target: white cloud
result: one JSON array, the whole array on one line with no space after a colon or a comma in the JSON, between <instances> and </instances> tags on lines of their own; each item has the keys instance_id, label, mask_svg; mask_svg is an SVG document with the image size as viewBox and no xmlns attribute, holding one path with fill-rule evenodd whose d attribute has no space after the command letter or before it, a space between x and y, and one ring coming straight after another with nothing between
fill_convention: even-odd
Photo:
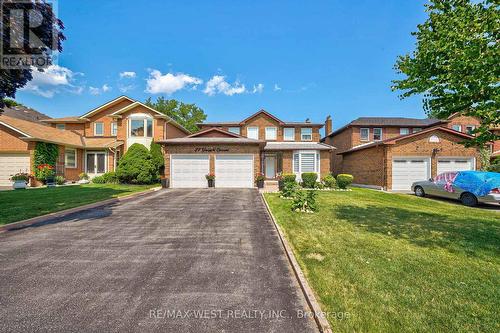
<instances>
[{"instance_id":1,"label":"white cloud","mask_svg":"<svg viewBox=\"0 0 500 333\"><path fill-rule=\"evenodd\" d=\"M235 94L239 94L243 93L247 91L245 85L237 81L232 85L225 81L225 76L218 75L214 75L207 83L205 88L203 92L210 96L214 95L218 93L222 93L226 95L231 96Z\"/></svg>"},{"instance_id":2,"label":"white cloud","mask_svg":"<svg viewBox=\"0 0 500 333\"><path fill-rule=\"evenodd\" d=\"M84 75L81 73L75 73L68 68L56 65L51 65L42 72L38 71L37 69L33 68L32 74L33 78L20 90L28 91L47 98L52 98L57 93L61 92L62 88L67 88L66 90L73 93L77 93L81 92L81 87L76 86L73 84L76 74Z\"/></svg>"},{"instance_id":3,"label":"white cloud","mask_svg":"<svg viewBox=\"0 0 500 333\"><path fill-rule=\"evenodd\" d=\"M147 83L146 92L153 94L157 94L164 93L169 95L173 93L186 87L194 87L204 82L200 78L194 77L186 74L180 73L176 74L168 73L164 75L158 70L152 70L148 79L147 78Z\"/></svg>"},{"instance_id":4,"label":"white cloud","mask_svg":"<svg viewBox=\"0 0 500 333\"><path fill-rule=\"evenodd\" d=\"M120 91L120 92L125 93L129 91L134 89L136 87L133 85L119 85L118 88Z\"/></svg>"},{"instance_id":5,"label":"white cloud","mask_svg":"<svg viewBox=\"0 0 500 333\"><path fill-rule=\"evenodd\" d=\"M252 93L259 93L259 94L263 92L264 86L262 83L258 83L256 87L254 84L253 88Z\"/></svg>"},{"instance_id":6,"label":"white cloud","mask_svg":"<svg viewBox=\"0 0 500 333\"><path fill-rule=\"evenodd\" d=\"M109 85L105 84L101 87L101 88L89 86L89 93L92 95L99 95L99 94L107 92L111 90L112 89Z\"/></svg>"},{"instance_id":7,"label":"white cloud","mask_svg":"<svg viewBox=\"0 0 500 333\"><path fill-rule=\"evenodd\" d=\"M282 88L278 86L279 85L275 83L274 85L274 89L272 90L277 91L283 90L282 89Z\"/></svg>"},{"instance_id":8,"label":"white cloud","mask_svg":"<svg viewBox=\"0 0 500 333\"><path fill-rule=\"evenodd\" d=\"M120 78L135 78L136 76L136 72L132 71L124 71L119 74Z\"/></svg>"}]
</instances>

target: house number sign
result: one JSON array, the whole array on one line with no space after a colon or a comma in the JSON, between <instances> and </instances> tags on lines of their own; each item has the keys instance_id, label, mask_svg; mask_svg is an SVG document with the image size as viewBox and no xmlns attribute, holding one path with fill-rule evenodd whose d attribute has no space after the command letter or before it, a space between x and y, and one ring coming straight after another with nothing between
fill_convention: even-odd
<instances>
[{"instance_id":1,"label":"house number sign","mask_svg":"<svg viewBox=\"0 0 500 333\"><path fill-rule=\"evenodd\" d=\"M212 153L228 152L229 150L228 148L212 147L195 147L194 151L197 153L207 153L214 152Z\"/></svg>"}]
</instances>

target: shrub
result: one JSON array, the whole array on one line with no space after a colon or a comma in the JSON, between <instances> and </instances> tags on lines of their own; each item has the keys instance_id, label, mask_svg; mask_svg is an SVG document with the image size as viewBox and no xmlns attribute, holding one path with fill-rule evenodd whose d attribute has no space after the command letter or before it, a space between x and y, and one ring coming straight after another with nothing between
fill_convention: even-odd
<instances>
[{"instance_id":1,"label":"shrub","mask_svg":"<svg viewBox=\"0 0 500 333\"><path fill-rule=\"evenodd\" d=\"M302 173L301 177L302 179L302 186L306 188L315 188L316 184L316 179L317 181L318 176L316 173L308 172L306 173Z\"/></svg>"},{"instance_id":2,"label":"shrub","mask_svg":"<svg viewBox=\"0 0 500 333\"><path fill-rule=\"evenodd\" d=\"M152 140L150 147L151 160L153 164L158 176L162 175L163 174L164 164L164 157L161 150L161 145L156 143Z\"/></svg>"},{"instance_id":3,"label":"shrub","mask_svg":"<svg viewBox=\"0 0 500 333\"><path fill-rule=\"evenodd\" d=\"M493 172L499 172L500 174L500 157L493 160L493 161L488 168L488 171Z\"/></svg>"},{"instance_id":4,"label":"shrub","mask_svg":"<svg viewBox=\"0 0 500 333\"><path fill-rule=\"evenodd\" d=\"M148 184L156 180L158 174L152 161L150 151L143 145L135 142L127 151L120 160L116 171L116 175L119 181L123 183L140 184Z\"/></svg>"},{"instance_id":5,"label":"shrub","mask_svg":"<svg viewBox=\"0 0 500 333\"><path fill-rule=\"evenodd\" d=\"M36 167L35 172L35 178L43 182L46 182L48 178L54 177L55 173L54 168L52 165L46 164L41 164Z\"/></svg>"},{"instance_id":6,"label":"shrub","mask_svg":"<svg viewBox=\"0 0 500 333\"><path fill-rule=\"evenodd\" d=\"M316 201L317 191L313 190L306 191L302 190L298 191L292 203L292 210L298 212L317 212L318 208Z\"/></svg>"},{"instance_id":7,"label":"shrub","mask_svg":"<svg viewBox=\"0 0 500 333\"><path fill-rule=\"evenodd\" d=\"M294 198L297 193L299 187L297 183L295 182L286 182L281 192L281 197L289 199L290 198Z\"/></svg>"},{"instance_id":8,"label":"shrub","mask_svg":"<svg viewBox=\"0 0 500 333\"><path fill-rule=\"evenodd\" d=\"M290 182L296 182L296 175L294 174L284 174L280 177L282 177L282 181L285 183Z\"/></svg>"},{"instance_id":9,"label":"shrub","mask_svg":"<svg viewBox=\"0 0 500 333\"><path fill-rule=\"evenodd\" d=\"M337 182L334 176L330 174L329 174L322 179L322 180L325 187L330 188L336 188L337 186Z\"/></svg>"},{"instance_id":10,"label":"shrub","mask_svg":"<svg viewBox=\"0 0 500 333\"><path fill-rule=\"evenodd\" d=\"M52 166L56 165L57 159L59 155L59 150L56 144L41 142L37 142L35 147L34 154L34 161L35 173L40 165L45 165L47 164Z\"/></svg>"},{"instance_id":11,"label":"shrub","mask_svg":"<svg viewBox=\"0 0 500 333\"><path fill-rule=\"evenodd\" d=\"M117 177L115 172L108 172L102 175L102 176L104 179L105 183L115 183L113 184L119 183L119 181L118 177Z\"/></svg>"},{"instance_id":12,"label":"shrub","mask_svg":"<svg viewBox=\"0 0 500 333\"><path fill-rule=\"evenodd\" d=\"M87 173L80 173L79 175L79 179L82 180L89 180L89 177Z\"/></svg>"},{"instance_id":13,"label":"shrub","mask_svg":"<svg viewBox=\"0 0 500 333\"><path fill-rule=\"evenodd\" d=\"M338 187L342 189L346 189L352 182L353 180L353 176L349 174L339 174L338 176L337 174L337 179L336 179Z\"/></svg>"},{"instance_id":14,"label":"shrub","mask_svg":"<svg viewBox=\"0 0 500 333\"><path fill-rule=\"evenodd\" d=\"M106 183L106 179L105 179L104 175L100 175L102 176L97 176L91 179L92 183L97 184L104 184Z\"/></svg>"},{"instance_id":15,"label":"shrub","mask_svg":"<svg viewBox=\"0 0 500 333\"><path fill-rule=\"evenodd\" d=\"M56 184L59 185L64 185L65 183L65 178L62 176L56 176L55 179Z\"/></svg>"}]
</instances>

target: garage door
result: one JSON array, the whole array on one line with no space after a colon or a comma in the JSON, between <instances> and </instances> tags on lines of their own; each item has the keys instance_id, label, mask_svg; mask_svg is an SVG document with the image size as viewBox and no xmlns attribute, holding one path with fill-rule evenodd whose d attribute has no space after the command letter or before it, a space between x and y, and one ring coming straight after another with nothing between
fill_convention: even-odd
<instances>
[{"instance_id":1,"label":"garage door","mask_svg":"<svg viewBox=\"0 0 500 333\"><path fill-rule=\"evenodd\" d=\"M202 188L207 187L207 181L205 177L209 172L209 159L208 155L171 155L171 187L178 188Z\"/></svg>"},{"instance_id":2,"label":"garage door","mask_svg":"<svg viewBox=\"0 0 500 333\"><path fill-rule=\"evenodd\" d=\"M215 187L222 187L245 188L250 188L254 187L253 175L254 169L253 155L216 155L215 166Z\"/></svg>"},{"instance_id":3,"label":"garage door","mask_svg":"<svg viewBox=\"0 0 500 333\"><path fill-rule=\"evenodd\" d=\"M437 164L437 174L440 174L444 172L462 171L469 170L474 170L474 162L473 158L439 158Z\"/></svg>"},{"instance_id":4,"label":"garage door","mask_svg":"<svg viewBox=\"0 0 500 333\"><path fill-rule=\"evenodd\" d=\"M418 181L426 180L430 178L430 170L429 166L430 160L429 158L394 158L392 165L392 190L411 190L411 186L413 182Z\"/></svg>"},{"instance_id":5,"label":"garage door","mask_svg":"<svg viewBox=\"0 0 500 333\"><path fill-rule=\"evenodd\" d=\"M9 186L13 183L9 180L10 176L19 172L29 172L30 166L30 158L29 154L0 154L0 186Z\"/></svg>"}]
</instances>

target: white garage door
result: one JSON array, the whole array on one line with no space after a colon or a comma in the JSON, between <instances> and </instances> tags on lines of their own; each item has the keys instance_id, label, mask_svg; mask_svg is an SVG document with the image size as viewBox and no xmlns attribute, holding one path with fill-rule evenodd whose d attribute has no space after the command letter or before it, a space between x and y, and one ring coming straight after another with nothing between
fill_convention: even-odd
<instances>
[{"instance_id":1,"label":"white garage door","mask_svg":"<svg viewBox=\"0 0 500 333\"><path fill-rule=\"evenodd\" d=\"M426 180L430 178L430 158L393 158L392 169L392 190L411 190L411 186L413 182L418 181Z\"/></svg>"},{"instance_id":2,"label":"white garage door","mask_svg":"<svg viewBox=\"0 0 500 333\"><path fill-rule=\"evenodd\" d=\"M215 187L222 187L245 188L250 188L254 187L253 174L254 166L253 155L217 155L215 162Z\"/></svg>"},{"instance_id":3,"label":"white garage door","mask_svg":"<svg viewBox=\"0 0 500 333\"><path fill-rule=\"evenodd\" d=\"M444 172L463 171L470 170L474 170L474 158L439 158L437 164L437 174L440 174Z\"/></svg>"},{"instance_id":4,"label":"white garage door","mask_svg":"<svg viewBox=\"0 0 500 333\"><path fill-rule=\"evenodd\" d=\"M171 187L178 188L203 188L208 186L205 176L209 173L209 155L171 155Z\"/></svg>"},{"instance_id":5,"label":"white garage door","mask_svg":"<svg viewBox=\"0 0 500 333\"><path fill-rule=\"evenodd\" d=\"M30 172L30 158L29 154L0 154L0 186L9 186L13 184L9 179L12 175L21 172Z\"/></svg>"}]
</instances>

